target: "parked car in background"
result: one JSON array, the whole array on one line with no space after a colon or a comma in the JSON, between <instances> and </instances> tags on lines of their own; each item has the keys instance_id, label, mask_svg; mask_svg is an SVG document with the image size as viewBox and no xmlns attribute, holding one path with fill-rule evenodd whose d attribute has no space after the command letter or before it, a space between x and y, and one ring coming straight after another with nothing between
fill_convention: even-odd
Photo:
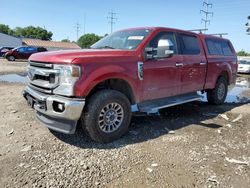
<instances>
[{"instance_id":1,"label":"parked car in background","mask_svg":"<svg viewBox=\"0 0 250 188\"><path fill-rule=\"evenodd\" d=\"M9 51L5 54L5 58L9 60L10 61L15 61L17 59L28 59L32 54L40 52L44 52L48 50L47 49L42 47L32 47L26 46L28 47L21 47L15 48Z\"/></svg>"},{"instance_id":2,"label":"parked car in background","mask_svg":"<svg viewBox=\"0 0 250 188\"><path fill-rule=\"evenodd\" d=\"M5 53L13 49L12 47L0 47L0 57L4 57Z\"/></svg>"},{"instance_id":3,"label":"parked car in background","mask_svg":"<svg viewBox=\"0 0 250 188\"><path fill-rule=\"evenodd\" d=\"M238 73L250 73L250 61L246 60L240 60L239 63L238 69Z\"/></svg>"}]
</instances>

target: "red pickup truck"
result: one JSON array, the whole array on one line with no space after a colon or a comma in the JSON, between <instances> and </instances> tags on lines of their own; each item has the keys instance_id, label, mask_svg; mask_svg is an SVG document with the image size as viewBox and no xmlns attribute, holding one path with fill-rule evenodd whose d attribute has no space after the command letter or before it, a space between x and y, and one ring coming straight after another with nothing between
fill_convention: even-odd
<instances>
[{"instance_id":1,"label":"red pickup truck","mask_svg":"<svg viewBox=\"0 0 250 188\"><path fill-rule=\"evenodd\" d=\"M116 32L104 38L86 50L49 52L34 54L29 58L28 73L29 82L23 94L29 105L37 110L37 118L50 129L68 134L74 134L78 121L94 140L100 142L109 142L119 138L128 130L132 114L136 112L140 112L148 114L157 113L160 109L201 99L197 91L206 92L209 103L217 105L223 104L227 95L228 86L235 83L237 70L237 58L234 48L229 40L209 35L198 34L181 30L157 27L149 28L140 28L128 29Z\"/></svg>"}]
</instances>

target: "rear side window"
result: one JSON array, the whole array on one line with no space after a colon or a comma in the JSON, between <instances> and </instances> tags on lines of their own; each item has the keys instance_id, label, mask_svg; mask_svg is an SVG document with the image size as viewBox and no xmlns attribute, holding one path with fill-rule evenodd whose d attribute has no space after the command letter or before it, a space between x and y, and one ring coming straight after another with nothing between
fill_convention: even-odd
<instances>
[{"instance_id":1,"label":"rear side window","mask_svg":"<svg viewBox=\"0 0 250 188\"><path fill-rule=\"evenodd\" d=\"M38 48L37 51L40 52L44 52L48 50L45 48Z\"/></svg>"},{"instance_id":2,"label":"rear side window","mask_svg":"<svg viewBox=\"0 0 250 188\"><path fill-rule=\"evenodd\" d=\"M210 55L220 55L229 56L234 55L232 50L228 42L226 41L211 39L206 39L206 43L208 51Z\"/></svg>"},{"instance_id":3,"label":"rear side window","mask_svg":"<svg viewBox=\"0 0 250 188\"><path fill-rule=\"evenodd\" d=\"M180 34L179 36L180 48L181 54L186 55L196 55L200 54L200 48L199 43L197 37L192 35Z\"/></svg>"}]
</instances>

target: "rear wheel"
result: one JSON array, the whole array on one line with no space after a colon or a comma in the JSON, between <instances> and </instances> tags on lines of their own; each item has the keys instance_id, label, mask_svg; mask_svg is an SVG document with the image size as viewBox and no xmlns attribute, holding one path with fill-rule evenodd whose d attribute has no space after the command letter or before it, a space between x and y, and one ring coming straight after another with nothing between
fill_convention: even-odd
<instances>
[{"instance_id":1,"label":"rear wheel","mask_svg":"<svg viewBox=\"0 0 250 188\"><path fill-rule=\"evenodd\" d=\"M228 85L227 81L225 77L220 77L217 81L215 88L211 90L207 91L207 98L209 103L212 104L219 105L224 103L227 95L228 89Z\"/></svg>"},{"instance_id":2,"label":"rear wheel","mask_svg":"<svg viewBox=\"0 0 250 188\"><path fill-rule=\"evenodd\" d=\"M130 123L131 117L131 110L130 103L126 96L119 92L114 90L103 90L96 93L90 98L85 111L82 116L82 121L83 129L86 130L92 139L98 142L104 143L113 141L119 138L127 132Z\"/></svg>"},{"instance_id":3,"label":"rear wheel","mask_svg":"<svg viewBox=\"0 0 250 188\"><path fill-rule=\"evenodd\" d=\"M9 56L7 59L10 61L15 61L15 57L13 56Z\"/></svg>"}]
</instances>

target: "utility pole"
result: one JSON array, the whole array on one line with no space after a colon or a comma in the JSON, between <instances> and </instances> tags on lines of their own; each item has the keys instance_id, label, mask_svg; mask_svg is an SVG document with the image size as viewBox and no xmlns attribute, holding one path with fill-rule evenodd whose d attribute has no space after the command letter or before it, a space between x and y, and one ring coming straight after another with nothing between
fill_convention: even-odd
<instances>
[{"instance_id":1,"label":"utility pole","mask_svg":"<svg viewBox=\"0 0 250 188\"><path fill-rule=\"evenodd\" d=\"M86 14L84 14L84 36L86 33Z\"/></svg>"},{"instance_id":2,"label":"utility pole","mask_svg":"<svg viewBox=\"0 0 250 188\"><path fill-rule=\"evenodd\" d=\"M77 34L76 43L78 41L80 29L80 25L78 21L74 27L76 30L76 36Z\"/></svg>"},{"instance_id":3,"label":"utility pole","mask_svg":"<svg viewBox=\"0 0 250 188\"><path fill-rule=\"evenodd\" d=\"M115 20L116 22L117 20L116 16L115 18L116 14L112 9L111 12L108 13L109 16L107 18L109 21L110 26L111 24L111 34L113 31L113 25L115 24Z\"/></svg>"},{"instance_id":4,"label":"utility pole","mask_svg":"<svg viewBox=\"0 0 250 188\"><path fill-rule=\"evenodd\" d=\"M250 35L250 16L248 16L248 23L246 23L247 30L247 34Z\"/></svg>"},{"instance_id":5,"label":"utility pole","mask_svg":"<svg viewBox=\"0 0 250 188\"><path fill-rule=\"evenodd\" d=\"M199 13L206 15L204 16L206 17L201 19L202 23L204 23L204 28L206 32L207 29L208 24L210 24L209 16L212 15L213 17L213 12L210 11L211 7L212 9L213 4L208 2L210 1L208 0L204 0L203 3L203 9L199 11L201 12Z\"/></svg>"}]
</instances>

